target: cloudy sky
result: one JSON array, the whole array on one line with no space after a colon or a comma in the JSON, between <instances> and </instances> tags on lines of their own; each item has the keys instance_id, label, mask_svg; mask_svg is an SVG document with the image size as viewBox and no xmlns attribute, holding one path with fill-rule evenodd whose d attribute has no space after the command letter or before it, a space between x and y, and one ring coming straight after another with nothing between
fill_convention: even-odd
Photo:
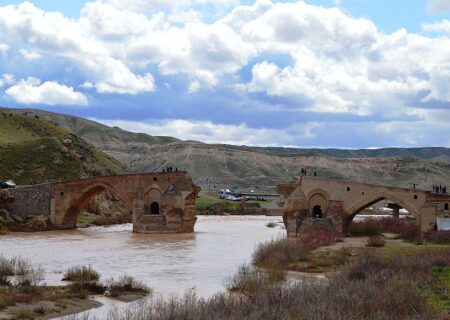
<instances>
[{"instance_id":1,"label":"cloudy sky","mask_svg":"<svg viewBox=\"0 0 450 320\"><path fill-rule=\"evenodd\" d=\"M31 2L0 0L0 105L6 107L35 108L87 117L109 125L116 125L127 130L207 142L270 146L365 148L395 146L450 146L450 0L316 0L302 1L248 0L111 0L81 1L40 0Z\"/></svg>"}]
</instances>

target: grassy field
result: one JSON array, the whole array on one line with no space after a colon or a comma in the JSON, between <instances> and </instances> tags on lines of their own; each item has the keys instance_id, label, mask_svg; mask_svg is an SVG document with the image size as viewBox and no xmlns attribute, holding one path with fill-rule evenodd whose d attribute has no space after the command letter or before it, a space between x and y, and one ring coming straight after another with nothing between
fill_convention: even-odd
<instances>
[{"instance_id":1,"label":"grassy field","mask_svg":"<svg viewBox=\"0 0 450 320\"><path fill-rule=\"evenodd\" d=\"M239 201L229 201L206 195L202 195L201 197L196 200L196 202L197 210L202 211L206 210L210 210L218 208L225 210L237 210L241 209L241 206Z\"/></svg>"},{"instance_id":2,"label":"grassy field","mask_svg":"<svg viewBox=\"0 0 450 320\"><path fill-rule=\"evenodd\" d=\"M0 110L0 180L12 180L19 184L25 184L38 183L57 180L70 180L82 177L103 174L117 174L125 172L125 168L117 161L53 123L39 118L14 113L10 113Z\"/></svg>"}]
</instances>

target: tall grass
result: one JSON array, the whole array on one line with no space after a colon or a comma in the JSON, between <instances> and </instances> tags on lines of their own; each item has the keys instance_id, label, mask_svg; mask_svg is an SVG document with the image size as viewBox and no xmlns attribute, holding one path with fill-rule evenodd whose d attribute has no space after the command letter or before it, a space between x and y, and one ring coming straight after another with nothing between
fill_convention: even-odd
<instances>
[{"instance_id":1,"label":"tall grass","mask_svg":"<svg viewBox=\"0 0 450 320\"><path fill-rule=\"evenodd\" d=\"M253 264L257 266L270 269L277 268L287 269L291 264L309 260L307 259L311 251L322 246L327 246L333 244L340 239L341 235L337 233L327 231L319 230L315 228L309 228L303 232L297 239L293 240L285 238L274 240L264 243L259 244L253 254L252 259Z\"/></svg>"},{"instance_id":2,"label":"tall grass","mask_svg":"<svg viewBox=\"0 0 450 320\"><path fill-rule=\"evenodd\" d=\"M114 310L108 315L108 320L186 320L209 319L234 320L241 319L260 320L293 319L332 319L367 320L371 319L396 320L416 320L447 319L449 309L435 310L426 293L431 290L440 292L439 296L433 295L434 299L445 301L450 298L448 290L436 275L435 266L450 264L450 250L440 250L412 256L403 255L386 259L374 253L364 254L338 274L331 276L328 281L306 281L291 285L265 286L253 291L252 295L243 296L227 293L219 293L208 299L199 298L194 292L187 292L184 296L155 301L123 311Z\"/></svg>"},{"instance_id":3,"label":"tall grass","mask_svg":"<svg viewBox=\"0 0 450 320\"><path fill-rule=\"evenodd\" d=\"M126 274L121 276L118 280L111 279L105 282L105 285L111 297L117 297L125 293L135 293L146 294L152 291L143 283L134 279L134 278Z\"/></svg>"},{"instance_id":4,"label":"tall grass","mask_svg":"<svg viewBox=\"0 0 450 320\"><path fill-rule=\"evenodd\" d=\"M100 278L100 274L96 271L89 265L90 266L77 266L67 269L62 280L62 281L83 282L94 282L99 280Z\"/></svg>"},{"instance_id":5,"label":"tall grass","mask_svg":"<svg viewBox=\"0 0 450 320\"><path fill-rule=\"evenodd\" d=\"M90 266L77 266L67 269L62 280L63 281L71 281L70 289L72 293L76 294L80 298L87 298L88 293L103 294L106 289L104 285L99 282L100 274L96 271Z\"/></svg>"},{"instance_id":6,"label":"tall grass","mask_svg":"<svg viewBox=\"0 0 450 320\"><path fill-rule=\"evenodd\" d=\"M231 292L238 292L249 295L268 287L270 283L269 275L268 274L256 269L249 265L244 264L239 267L237 272L231 277L226 280L225 287Z\"/></svg>"},{"instance_id":7,"label":"tall grass","mask_svg":"<svg viewBox=\"0 0 450 320\"><path fill-rule=\"evenodd\" d=\"M397 234L403 239L413 242L419 242L421 238L420 230L417 224L413 222L407 221L403 219L397 219L390 217L389 218L375 219L367 219L363 221L359 222L352 222L350 229L350 234L354 236L373 236L380 235L383 233L392 233Z\"/></svg>"},{"instance_id":8,"label":"tall grass","mask_svg":"<svg viewBox=\"0 0 450 320\"><path fill-rule=\"evenodd\" d=\"M428 242L439 244L450 244L450 231L437 231L433 230L426 233L425 238Z\"/></svg>"},{"instance_id":9,"label":"tall grass","mask_svg":"<svg viewBox=\"0 0 450 320\"><path fill-rule=\"evenodd\" d=\"M40 268L33 268L31 264L30 260L19 257L14 257L10 259L0 255L0 285L16 285L24 288L31 287L35 287L41 283L44 278L44 270ZM14 277L14 283L12 282L11 277Z\"/></svg>"}]
</instances>

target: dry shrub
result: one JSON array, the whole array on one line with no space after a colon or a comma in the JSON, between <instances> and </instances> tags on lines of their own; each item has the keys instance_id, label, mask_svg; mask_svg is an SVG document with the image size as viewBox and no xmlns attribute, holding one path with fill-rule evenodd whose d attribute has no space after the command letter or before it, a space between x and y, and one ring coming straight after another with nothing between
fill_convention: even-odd
<instances>
[{"instance_id":1,"label":"dry shrub","mask_svg":"<svg viewBox=\"0 0 450 320\"><path fill-rule=\"evenodd\" d=\"M257 266L269 269L278 268L288 268L290 264L297 263L303 261L307 261L310 252L322 246L328 246L333 244L339 240L342 236L341 234L334 232L327 231L317 228L312 227L303 231L296 240L282 239L273 240L268 242L259 244L253 254L252 259L253 264Z\"/></svg>"},{"instance_id":2,"label":"dry shrub","mask_svg":"<svg viewBox=\"0 0 450 320\"><path fill-rule=\"evenodd\" d=\"M270 269L277 268L285 268L289 266L289 264L301 261L306 261L309 251L304 247L300 241L292 241L288 239L277 239L279 240L274 240L264 243L259 244L253 254L252 259L253 264L261 267Z\"/></svg>"},{"instance_id":3,"label":"dry shrub","mask_svg":"<svg viewBox=\"0 0 450 320\"><path fill-rule=\"evenodd\" d=\"M401 238L409 241L414 242L420 241L421 236L419 228L414 222L407 221L404 219L397 219L389 217L390 218L374 219L370 218L365 220L361 222L353 222L350 227L350 234L354 236L374 236L379 235L383 233L390 233L399 234Z\"/></svg>"},{"instance_id":4,"label":"dry shrub","mask_svg":"<svg viewBox=\"0 0 450 320\"><path fill-rule=\"evenodd\" d=\"M314 250L315 249L323 246L327 246L331 245L340 240L343 236L342 234L335 232L324 230L318 227L312 226L302 231L298 238L298 240L302 246L310 250Z\"/></svg>"},{"instance_id":5,"label":"dry shrub","mask_svg":"<svg viewBox=\"0 0 450 320\"><path fill-rule=\"evenodd\" d=\"M425 237L426 241L433 243L440 244L450 244L450 231L437 231L433 230L426 233Z\"/></svg>"},{"instance_id":6,"label":"dry shrub","mask_svg":"<svg viewBox=\"0 0 450 320\"><path fill-rule=\"evenodd\" d=\"M378 235L382 233L379 227L377 220L373 219L367 219L361 222L352 222L351 226L350 227L350 234L353 236L373 236Z\"/></svg>"},{"instance_id":7,"label":"dry shrub","mask_svg":"<svg viewBox=\"0 0 450 320\"><path fill-rule=\"evenodd\" d=\"M143 283L134 279L134 278L128 275L123 275L117 280L111 279L106 282L106 287L109 291L111 297L117 297L126 293L149 293L151 290Z\"/></svg>"},{"instance_id":8,"label":"dry shrub","mask_svg":"<svg viewBox=\"0 0 450 320\"><path fill-rule=\"evenodd\" d=\"M70 287L71 292L80 298L86 298L88 293L103 294L107 288L97 281L100 279L100 274L96 271L90 266L77 266L67 269L62 280L63 281L71 281L72 283Z\"/></svg>"},{"instance_id":9,"label":"dry shrub","mask_svg":"<svg viewBox=\"0 0 450 320\"><path fill-rule=\"evenodd\" d=\"M32 296L29 294L19 293L15 293L17 294L12 294L8 297L7 302L9 305L18 304L27 304L31 302L32 300Z\"/></svg>"},{"instance_id":10,"label":"dry shrub","mask_svg":"<svg viewBox=\"0 0 450 320\"><path fill-rule=\"evenodd\" d=\"M385 246L385 241L383 237L378 235L374 236L372 236L368 238L367 245L369 247L381 247Z\"/></svg>"},{"instance_id":11,"label":"dry shrub","mask_svg":"<svg viewBox=\"0 0 450 320\"><path fill-rule=\"evenodd\" d=\"M77 266L67 269L62 280L63 281L84 282L89 282L98 281L100 278L100 274L96 271L92 269L92 266L88 265L90 266Z\"/></svg>"},{"instance_id":12,"label":"dry shrub","mask_svg":"<svg viewBox=\"0 0 450 320\"><path fill-rule=\"evenodd\" d=\"M383 258L375 254L366 253L358 258L341 273L331 277L328 281L307 281L292 285L260 286L260 279L256 276L256 285L252 285L252 294L243 296L226 293L219 293L208 299L199 298L192 292L188 292L181 298L173 297L169 299L150 302L148 305L135 306L125 311L112 311L108 318L112 320L144 320L148 319L163 320L195 320L200 319L227 320L248 319L252 320L301 319L332 319L367 320L371 319L396 320L418 320L445 319L448 315L436 313L427 303L422 294L423 288L438 284L429 269L435 264L448 263L450 258L450 249L410 256L403 255L388 259ZM248 266L237 272L245 273L245 278L251 278L253 284L255 275ZM241 275L237 284L242 284ZM238 285L239 289L247 286Z\"/></svg>"},{"instance_id":13,"label":"dry shrub","mask_svg":"<svg viewBox=\"0 0 450 320\"><path fill-rule=\"evenodd\" d=\"M30 260L19 257L14 257L10 259L0 256L0 285L15 285L21 287L21 291L28 292L34 290L34 288L40 284L44 278L44 270L40 268L33 268L31 264ZM7 278L10 276L16 276L14 283Z\"/></svg>"},{"instance_id":14,"label":"dry shrub","mask_svg":"<svg viewBox=\"0 0 450 320\"><path fill-rule=\"evenodd\" d=\"M225 287L231 292L239 292L248 295L256 293L258 291L268 287L270 282L269 275L259 270L255 269L248 265L241 265L236 273L231 277L227 279L225 283Z\"/></svg>"}]
</instances>

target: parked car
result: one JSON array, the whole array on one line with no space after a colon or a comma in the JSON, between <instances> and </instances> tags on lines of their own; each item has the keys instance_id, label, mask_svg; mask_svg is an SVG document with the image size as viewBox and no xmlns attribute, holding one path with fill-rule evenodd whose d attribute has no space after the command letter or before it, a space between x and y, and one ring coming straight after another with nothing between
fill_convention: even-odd
<instances>
[{"instance_id":1,"label":"parked car","mask_svg":"<svg viewBox=\"0 0 450 320\"><path fill-rule=\"evenodd\" d=\"M16 188L16 184L14 182L10 181L5 181L7 182L0 182L0 189L5 189Z\"/></svg>"},{"instance_id":2,"label":"parked car","mask_svg":"<svg viewBox=\"0 0 450 320\"><path fill-rule=\"evenodd\" d=\"M226 200L235 201L240 201L242 199L242 195L240 194L235 194L237 193L233 194L232 194L226 197Z\"/></svg>"}]
</instances>

